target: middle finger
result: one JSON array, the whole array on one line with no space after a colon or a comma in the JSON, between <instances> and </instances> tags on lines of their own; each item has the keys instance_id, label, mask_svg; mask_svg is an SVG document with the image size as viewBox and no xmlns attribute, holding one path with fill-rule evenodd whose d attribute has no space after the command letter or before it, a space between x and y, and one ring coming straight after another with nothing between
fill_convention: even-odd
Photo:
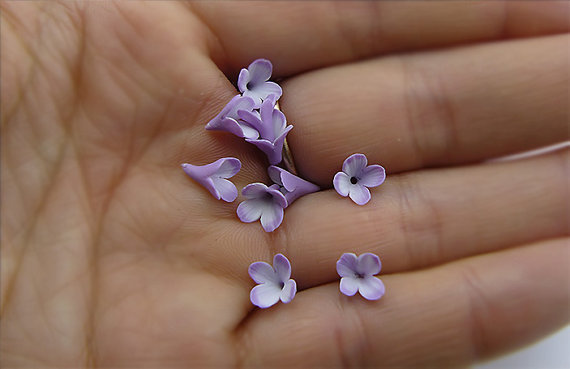
<instances>
[{"instance_id":1,"label":"middle finger","mask_svg":"<svg viewBox=\"0 0 570 369\"><path fill-rule=\"evenodd\" d=\"M486 159L563 141L567 136L569 83L567 47L569 36L551 36L542 38L505 42L385 58L330 68L293 78L285 83L281 106L288 119L295 127L287 137L300 173L306 178L324 186L330 186L334 173L345 158L354 152L363 152L374 162L381 164L391 173L427 167L470 162Z\"/></svg>"}]
</instances>

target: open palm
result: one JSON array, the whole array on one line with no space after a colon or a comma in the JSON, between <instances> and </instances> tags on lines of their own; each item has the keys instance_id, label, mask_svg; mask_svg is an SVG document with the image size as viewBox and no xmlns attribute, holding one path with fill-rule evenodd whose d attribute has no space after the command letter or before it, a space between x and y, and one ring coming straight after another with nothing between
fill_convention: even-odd
<instances>
[{"instance_id":1,"label":"open palm","mask_svg":"<svg viewBox=\"0 0 570 369\"><path fill-rule=\"evenodd\" d=\"M7 367L95 367L358 366L463 365L528 343L568 322L568 152L560 152L523 160L488 163L486 159L567 140L568 64L568 4L485 2L329 2L49 2L2 2L2 364ZM284 90L280 106L294 127L288 138L300 174L326 190L303 197L286 210L284 222L274 233L265 233L259 224L243 224L235 215L236 204L222 203L184 175L180 163L206 164L226 155L240 158L244 168L234 179L238 189L252 182L267 182L266 157L252 146L229 134L204 131L204 125L237 93L232 84L240 68L261 57L271 59ZM280 251L290 259L300 291L291 303L257 311L248 300L252 283L246 271L251 262L270 259ZM375 252L381 257L387 294L376 303L339 294L335 263L342 252ZM373 191L371 202L362 208L331 190L332 178L348 155L359 152L388 169L387 183Z\"/></svg>"}]
</instances>

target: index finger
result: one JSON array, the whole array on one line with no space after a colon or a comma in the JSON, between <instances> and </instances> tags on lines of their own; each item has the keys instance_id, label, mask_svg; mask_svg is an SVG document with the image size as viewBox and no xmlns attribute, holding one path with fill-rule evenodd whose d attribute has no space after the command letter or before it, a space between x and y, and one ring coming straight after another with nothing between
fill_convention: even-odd
<instances>
[{"instance_id":1,"label":"index finger","mask_svg":"<svg viewBox=\"0 0 570 369\"><path fill-rule=\"evenodd\" d=\"M482 41L568 32L569 26L569 3L560 1L538 2L520 2L500 1L480 2L420 1L362 1L300 2L279 1L273 2L201 2L191 3L192 10L209 26L212 57L221 69L228 73L234 73L257 57L269 58L275 64L275 76L287 76L308 70L392 52L438 47Z\"/></svg>"}]
</instances>

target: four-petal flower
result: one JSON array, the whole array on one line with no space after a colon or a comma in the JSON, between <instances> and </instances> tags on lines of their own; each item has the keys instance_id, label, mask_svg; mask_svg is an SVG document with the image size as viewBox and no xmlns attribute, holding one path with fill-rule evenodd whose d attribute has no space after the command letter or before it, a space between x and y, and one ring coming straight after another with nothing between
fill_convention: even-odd
<instances>
[{"instance_id":1,"label":"four-petal flower","mask_svg":"<svg viewBox=\"0 0 570 369\"><path fill-rule=\"evenodd\" d=\"M273 185L269 187L261 183L252 183L243 188L242 193L247 199L239 204L237 210L237 214L241 221L248 223L256 221L260 219L262 226L266 232L272 232L280 225L283 219L284 208L287 207L287 201L285 197L279 190L279 185Z\"/></svg>"},{"instance_id":2,"label":"four-petal flower","mask_svg":"<svg viewBox=\"0 0 570 369\"><path fill-rule=\"evenodd\" d=\"M268 169L268 173L272 181L276 184L280 186L280 190L285 196L288 205L292 204L295 200L304 195L318 191L319 187L279 167L271 165Z\"/></svg>"},{"instance_id":3,"label":"four-petal flower","mask_svg":"<svg viewBox=\"0 0 570 369\"><path fill-rule=\"evenodd\" d=\"M258 131L239 118L238 113L241 111L252 111L254 107L254 100L248 97L236 95L228 103L219 114L207 123L206 128L208 130L216 130L227 131L234 134L239 137L243 137L247 139L255 139L259 137Z\"/></svg>"},{"instance_id":4,"label":"four-petal flower","mask_svg":"<svg viewBox=\"0 0 570 369\"><path fill-rule=\"evenodd\" d=\"M236 158L229 158L222 158L212 163L201 166L192 165L187 163L181 165L185 173L193 179L209 190L214 197L219 200L221 199L227 202L231 202L235 200L238 194L237 190L234 184L226 178L232 177L241 170L241 162Z\"/></svg>"},{"instance_id":5,"label":"four-petal flower","mask_svg":"<svg viewBox=\"0 0 570 369\"><path fill-rule=\"evenodd\" d=\"M364 205L370 200L371 196L370 192L368 188L381 185L385 179L385 171L383 167L379 165L373 165L367 166L367 159L365 155L361 154L353 154L344 161L342 168L342 172L339 172L334 176L333 183L335 190L343 197L349 196L357 205Z\"/></svg>"},{"instance_id":6,"label":"four-petal flower","mask_svg":"<svg viewBox=\"0 0 570 369\"><path fill-rule=\"evenodd\" d=\"M258 108L264 100L273 94L276 101L282 94L282 88L276 83L268 81L272 73L272 65L270 61L265 59L257 59L250 64L247 69L242 69L239 74L237 84L239 89L243 96L252 98L255 103L255 107Z\"/></svg>"},{"instance_id":7,"label":"four-petal flower","mask_svg":"<svg viewBox=\"0 0 570 369\"><path fill-rule=\"evenodd\" d=\"M248 271L251 277L258 285L253 288L250 293L250 299L253 304L261 308L266 308L272 306L280 300L284 303L289 303L295 296L297 289L296 282L291 278L291 266L289 261L283 254L276 254L273 259L273 267L267 263L263 262L255 262L250 265Z\"/></svg>"},{"instance_id":8,"label":"four-petal flower","mask_svg":"<svg viewBox=\"0 0 570 369\"><path fill-rule=\"evenodd\" d=\"M341 278L340 285L340 291L347 296L352 296L359 292L366 300L376 300L381 298L385 292L385 287L382 281L373 275L380 273L381 267L381 262L377 255L370 253L364 253L357 257L354 253L344 253L337 262L336 267L337 271Z\"/></svg>"}]
</instances>

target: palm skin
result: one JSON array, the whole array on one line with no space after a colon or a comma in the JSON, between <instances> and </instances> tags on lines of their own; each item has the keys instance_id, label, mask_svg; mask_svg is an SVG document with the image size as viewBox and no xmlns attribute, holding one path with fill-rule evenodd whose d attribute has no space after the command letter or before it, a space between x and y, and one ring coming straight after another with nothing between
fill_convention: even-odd
<instances>
[{"instance_id":1,"label":"palm skin","mask_svg":"<svg viewBox=\"0 0 570 369\"><path fill-rule=\"evenodd\" d=\"M296 33L321 39L317 50L288 34L295 22L280 10L301 16L324 12L321 26L342 7L369 11L370 3L349 6L323 3L270 5L265 3L99 2L84 3L56 2L32 3L2 2L2 364L7 367L93 367L374 366L463 365L532 341L568 322L568 290L565 275L568 267L567 154L563 152L517 162L470 164L489 158L564 140L568 114L563 105L568 96L567 56L562 49L568 25L557 17L560 4L552 4L550 12L536 15L525 4L512 13L537 18L531 36L511 25L513 37L538 38L508 44L521 55L540 46L554 66L540 81L506 81L504 85L540 93L533 108L507 94L500 106L538 111L516 123L514 114L493 111L493 96L470 98L451 121L490 104L489 113L511 123L503 135L491 126L476 129L496 138L495 144L455 122L455 141L444 150L427 139L411 142L410 135L425 128L402 124L410 115L447 116L449 102L431 104L428 113L403 108L398 88L415 84L389 76L418 63L385 57L362 62L358 59L397 51L492 39L485 31L451 39L435 33L423 46L404 34L397 45L370 46L357 37L310 33L312 25L298 25ZM185 177L179 166L183 161L201 165L229 155L240 158L244 168L234 179L238 188L257 181L267 182L265 157L253 147L229 134L206 132L204 126L236 92L229 79L256 57L268 57L276 66L275 75L284 78L282 108L295 127L289 138L301 174L327 190L301 198L286 211L283 226L269 235L258 224L244 225L235 216L236 205L215 201L207 191ZM268 260L279 251L289 256L300 291L293 303L258 311L248 301L251 282L246 269L251 261ZM376 304L339 295L334 263L342 252L377 252L383 260L387 295ZM360 208L330 191L332 177L346 156L359 151L387 167L389 178L366 207ZM361 123L357 129L340 121L345 111L362 109L355 121L370 121L364 102L348 101L344 109L333 102L347 100L341 90L327 90L327 83L341 84L362 70L379 71L390 105L369 114L386 113L384 123ZM413 88L414 101L438 100L441 90ZM431 53L426 59L450 59L457 69L469 56ZM413 18L415 4L384 4L380 12L390 15L404 5ZM342 23L347 34L358 28L357 16ZM255 22L254 12L266 14L270 8L275 18ZM276 27L266 35L258 35L263 22ZM432 10L435 24L440 10L451 5L441 4ZM452 5L469 15L471 5ZM535 127L539 114L545 127L539 133ZM521 70L532 75L533 65L523 64ZM497 5L489 4L485 14L493 14ZM326 107L332 103L338 107L331 116ZM469 163L448 169L423 169ZM515 188L511 178L528 185ZM549 180L532 183L535 176ZM236 30L225 21L232 17Z\"/></svg>"}]
</instances>

